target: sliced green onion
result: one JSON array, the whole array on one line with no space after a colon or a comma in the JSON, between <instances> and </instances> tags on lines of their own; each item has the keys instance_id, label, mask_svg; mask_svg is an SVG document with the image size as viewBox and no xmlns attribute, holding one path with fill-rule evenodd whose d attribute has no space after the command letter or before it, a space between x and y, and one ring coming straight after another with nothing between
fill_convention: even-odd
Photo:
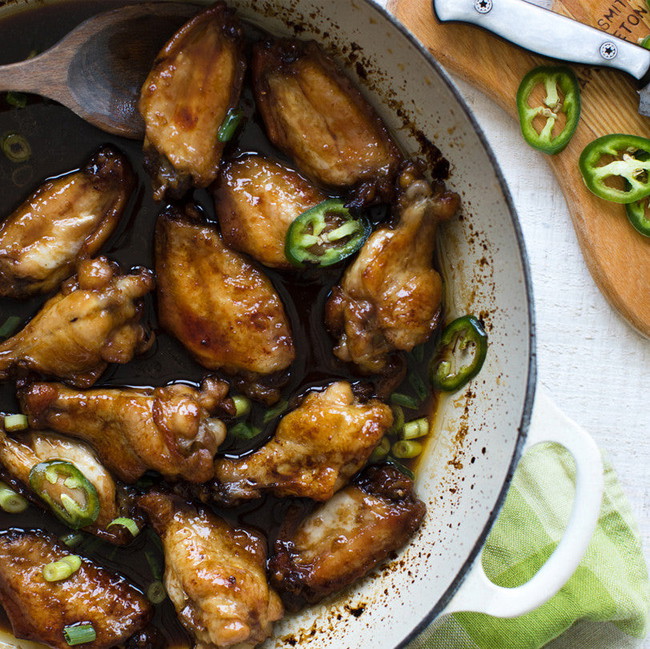
<instances>
[{"instance_id":1,"label":"sliced green onion","mask_svg":"<svg viewBox=\"0 0 650 649\"><path fill-rule=\"evenodd\" d=\"M63 628L64 637L68 645L72 646L94 642L97 636L94 628L91 623L82 623L84 624L69 625Z\"/></svg>"},{"instance_id":2,"label":"sliced green onion","mask_svg":"<svg viewBox=\"0 0 650 649\"><path fill-rule=\"evenodd\" d=\"M425 354L425 344L420 344L412 349L411 353L416 362L420 363L424 362Z\"/></svg>"},{"instance_id":3,"label":"sliced green onion","mask_svg":"<svg viewBox=\"0 0 650 649\"><path fill-rule=\"evenodd\" d=\"M389 435L400 435L403 429L405 423L405 419L404 412L401 406L397 405L392 405L391 410L393 414L393 423L386 433Z\"/></svg>"},{"instance_id":4,"label":"sliced green onion","mask_svg":"<svg viewBox=\"0 0 650 649\"><path fill-rule=\"evenodd\" d=\"M151 573L154 579L158 581L162 578L162 563L156 554L150 551L145 551L145 557L150 568Z\"/></svg>"},{"instance_id":5,"label":"sliced green onion","mask_svg":"<svg viewBox=\"0 0 650 649\"><path fill-rule=\"evenodd\" d=\"M287 410L288 406L288 402L285 400L281 400L280 402L266 412L263 417L263 423L266 424L282 414Z\"/></svg>"},{"instance_id":6,"label":"sliced green onion","mask_svg":"<svg viewBox=\"0 0 650 649\"><path fill-rule=\"evenodd\" d=\"M107 525L107 529L114 525L120 525L127 528L133 537L135 537L139 534L140 530L137 524L133 519L125 517L118 517L113 520Z\"/></svg>"},{"instance_id":7,"label":"sliced green onion","mask_svg":"<svg viewBox=\"0 0 650 649\"><path fill-rule=\"evenodd\" d=\"M27 500L4 483L0 483L0 507L4 512L15 514L20 513L26 510L29 504Z\"/></svg>"},{"instance_id":8,"label":"sliced green onion","mask_svg":"<svg viewBox=\"0 0 650 649\"><path fill-rule=\"evenodd\" d=\"M59 560L47 564L43 567L42 572L44 579L48 582L52 582L61 581L67 579L75 573L81 566L81 558L77 555L69 555Z\"/></svg>"},{"instance_id":9,"label":"sliced green onion","mask_svg":"<svg viewBox=\"0 0 650 649\"><path fill-rule=\"evenodd\" d=\"M159 604L163 602L167 597L167 593L163 583L160 581L153 581L148 587L146 593L147 597L151 603L155 604Z\"/></svg>"},{"instance_id":10,"label":"sliced green onion","mask_svg":"<svg viewBox=\"0 0 650 649\"><path fill-rule=\"evenodd\" d=\"M429 422L427 418L423 417L406 423L404 426L402 436L404 440L416 439L427 435L429 431Z\"/></svg>"},{"instance_id":11,"label":"sliced green onion","mask_svg":"<svg viewBox=\"0 0 650 649\"><path fill-rule=\"evenodd\" d=\"M0 327L0 337L8 337L15 332L22 320L19 316L9 316Z\"/></svg>"},{"instance_id":12,"label":"sliced green onion","mask_svg":"<svg viewBox=\"0 0 650 649\"><path fill-rule=\"evenodd\" d=\"M71 532L60 537L60 541L68 547L72 548L78 546L82 541L83 543L84 538L83 534L76 532L78 533Z\"/></svg>"},{"instance_id":13,"label":"sliced green onion","mask_svg":"<svg viewBox=\"0 0 650 649\"><path fill-rule=\"evenodd\" d=\"M423 402L429 394L429 389L424 379L422 378L420 369L421 365L416 361L414 353L412 353L407 355L408 373L408 380L411 387L415 393L419 401ZM422 348L422 344L418 347Z\"/></svg>"},{"instance_id":14,"label":"sliced green onion","mask_svg":"<svg viewBox=\"0 0 650 649\"><path fill-rule=\"evenodd\" d=\"M7 103L13 107L18 108L24 108L27 104L27 95L21 92L10 91L6 93L5 99Z\"/></svg>"},{"instance_id":15,"label":"sliced green onion","mask_svg":"<svg viewBox=\"0 0 650 649\"><path fill-rule=\"evenodd\" d=\"M3 136L1 144L2 151L11 162L18 163L26 162L31 156L31 146L25 137L13 132Z\"/></svg>"},{"instance_id":16,"label":"sliced green onion","mask_svg":"<svg viewBox=\"0 0 650 649\"><path fill-rule=\"evenodd\" d=\"M408 408L408 409L417 410L420 404L418 402L414 397L400 393L393 393L390 397L391 404L397 405Z\"/></svg>"},{"instance_id":17,"label":"sliced green onion","mask_svg":"<svg viewBox=\"0 0 650 649\"><path fill-rule=\"evenodd\" d=\"M33 175L33 170L32 166L28 164L18 166L16 169L14 169L11 175L11 179L13 184L18 187L21 188L28 184L31 180Z\"/></svg>"},{"instance_id":18,"label":"sliced green onion","mask_svg":"<svg viewBox=\"0 0 650 649\"><path fill-rule=\"evenodd\" d=\"M218 131L217 137L218 141L224 143L230 141L235 133L243 117L243 112L237 109L230 109Z\"/></svg>"},{"instance_id":19,"label":"sliced green onion","mask_svg":"<svg viewBox=\"0 0 650 649\"><path fill-rule=\"evenodd\" d=\"M407 467L396 459L390 456L386 457L386 463L394 467L402 473L408 477L413 480L415 477L415 473Z\"/></svg>"},{"instance_id":20,"label":"sliced green onion","mask_svg":"<svg viewBox=\"0 0 650 649\"><path fill-rule=\"evenodd\" d=\"M227 431L232 436L239 439L246 440L251 439L255 437L261 432L259 428L250 425L244 422L238 422Z\"/></svg>"},{"instance_id":21,"label":"sliced green onion","mask_svg":"<svg viewBox=\"0 0 650 649\"><path fill-rule=\"evenodd\" d=\"M155 533L151 528L147 528L146 533L147 531L147 536L151 542L155 547L158 551L160 555L164 555L164 550L162 542L158 534Z\"/></svg>"},{"instance_id":22,"label":"sliced green onion","mask_svg":"<svg viewBox=\"0 0 650 649\"><path fill-rule=\"evenodd\" d=\"M251 401L246 397L241 395L237 395L231 398L235 406L235 416L236 418L247 416L251 409Z\"/></svg>"},{"instance_id":23,"label":"sliced green onion","mask_svg":"<svg viewBox=\"0 0 650 649\"><path fill-rule=\"evenodd\" d=\"M428 390L426 384L420 375L415 371L410 371L408 379L410 384L417 396L420 402L424 401L428 394Z\"/></svg>"},{"instance_id":24,"label":"sliced green onion","mask_svg":"<svg viewBox=\"0 0 650 649\"><path fill-rule=\"evenodd\" d=\"M10 432L14 432L27 429L28 427L28 419L26 415L22 414L14 414L5 416L3 422L5 431Z\"/></svg>"},{"instance_id":25,"label":"sliced green onion","mask_svg":"<svg viewBox=\"0 0 650 649\"><path fill-rule=\"evenodd\" d=\"M400 440L392 445L391 452L393 456L399 459L411 459L416 457L421 454L423 448L422 444L416 441L406 440Z\"/></svg>"},{"instance_id":26,"label":"sliced green onion","mask_svg":"<svg viewBox=\"0 0 650 649\"><path fill-rule=\"evenodd\" d=\"M388 454L390 450L391 446L390 441L387 437L383 437L379 444L373 451L369 459L370 462L377 462L384 459Z\"/></svg>"},{"instance_id":27,"label":"sliced green onion","mask_svg":"<svg viewBox=\"0 0 650 649\"><path fill-rule=\"evenodd\" d=\"M84 536L83 543L83 550L84 554L92 554L96 553L102 549L106 544L98 538L94 536L88 534Z\"/></svg>"}]
</instances>

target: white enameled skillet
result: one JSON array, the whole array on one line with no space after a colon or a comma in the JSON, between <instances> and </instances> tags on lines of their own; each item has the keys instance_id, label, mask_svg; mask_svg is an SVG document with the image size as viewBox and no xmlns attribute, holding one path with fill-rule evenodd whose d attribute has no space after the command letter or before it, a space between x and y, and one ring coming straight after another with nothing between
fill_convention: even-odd
<instances>
[{"instance_id":1,"label":"white enameled skillet","mask_svg":"<svg viewBox=\"0 0 650 649\"><path fill-rule=\"evenodd\" d=\"M422 529L397 558L341 595L277 624L274 636L263 645L264 649L291 647L322 649L391 649L404 646L443 611L472 610L507 617L527 612L550 598L572 574L590 538L599 508L602 473L599 453L587 435L550 408L544 418L533 417L536 378L533 303L525 249L512 202L496 161L470 112L444 71L400 24L370 0L228 0L242 18L274 34L313 38L337 52L339 61L373 103L408 155L421 155L425 139L435 143L451 163L450 186L462 196L462 217L445 226L440 233L440 262L445 277L447 318L471 312L486 321L490 343L486 364L479 376L463 391L444 398L433 421L434 436L419 467L416 486L419 497L427 503L428 513ZM532 581L512 591L494 587L485 577L477 557L502 504L517 462L527 447L546 440L564 444L575 456L578 472L576 501L567 532L557 551ZM16 0L0 7L0 15L31 5L40 5L43 0Z\"/></svg>"}]
</instances>

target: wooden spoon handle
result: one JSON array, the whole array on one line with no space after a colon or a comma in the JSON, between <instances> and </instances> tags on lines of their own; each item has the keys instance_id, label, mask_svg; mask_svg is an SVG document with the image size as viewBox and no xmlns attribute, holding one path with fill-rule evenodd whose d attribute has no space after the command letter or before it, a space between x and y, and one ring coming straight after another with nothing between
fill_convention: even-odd
<instances>
[{"instance_id":1,"label":"wooden spoon handle","mask_svg":"<svg viewBox=\"0 0 650 649\"><path fill-rule=\"evenodd\" d=\"M15 63L0 66L0 91L16 91L37 94L64 103L70 94L65 83L61 81L66 69L62 67L61 57L53 56L49 51L35 57Z\"/></svg>"}]
</instances>

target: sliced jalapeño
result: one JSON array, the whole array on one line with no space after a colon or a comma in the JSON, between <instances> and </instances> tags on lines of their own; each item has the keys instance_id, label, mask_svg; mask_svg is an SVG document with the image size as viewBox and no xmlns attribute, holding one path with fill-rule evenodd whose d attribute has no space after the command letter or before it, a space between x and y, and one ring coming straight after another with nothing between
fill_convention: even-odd
<instances>
[{"instance_id":1,"label":"sliced jalape\u00f1o","mask_svg":"<svg viewBox=\"0 0 650 649\"><path fill-rule=\"evenodd\" d=\"M301 267L308 265L323 267L334 265L357 252L370 234L370 224L362 217L354 216L339 199L328 199L303 213L293 221L286 235L285 252L287 259L296 266Z\"/></svg>"},{"instance_id":2,"label":"sliced jalape\u00f1o","mask_svg":"<svg viewBox=\"0 0 650 649\"><path fill-rule=\"evenodd\" d=\"M481 322L472 315L465 315L453 321L444 330L434 360L432 368L432 383L434 388L444 391L452 392L460 389L478 374L484 363L488 346L487 335Z\"/></svg>"}]
</instances>

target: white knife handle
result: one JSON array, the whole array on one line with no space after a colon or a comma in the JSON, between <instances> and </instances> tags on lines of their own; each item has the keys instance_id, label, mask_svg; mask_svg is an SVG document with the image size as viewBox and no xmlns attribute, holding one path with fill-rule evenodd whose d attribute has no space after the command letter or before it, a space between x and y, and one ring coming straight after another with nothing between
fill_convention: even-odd
<instances>
[{"instance_id":1,"label":"white knife handle","mask_svg":"<svg viewBox=\"0 0 650 649\"><path fill-rule=\"evenodd\" d=\"M434 11L440 21L457 21L471 23L490 31L513 43L533 52L553 58L578 63L612 67L626 72L639 80L644 79L650 68L650 51L568 18L521 0L433 0Z\"/></svg>"}]
</instances>

